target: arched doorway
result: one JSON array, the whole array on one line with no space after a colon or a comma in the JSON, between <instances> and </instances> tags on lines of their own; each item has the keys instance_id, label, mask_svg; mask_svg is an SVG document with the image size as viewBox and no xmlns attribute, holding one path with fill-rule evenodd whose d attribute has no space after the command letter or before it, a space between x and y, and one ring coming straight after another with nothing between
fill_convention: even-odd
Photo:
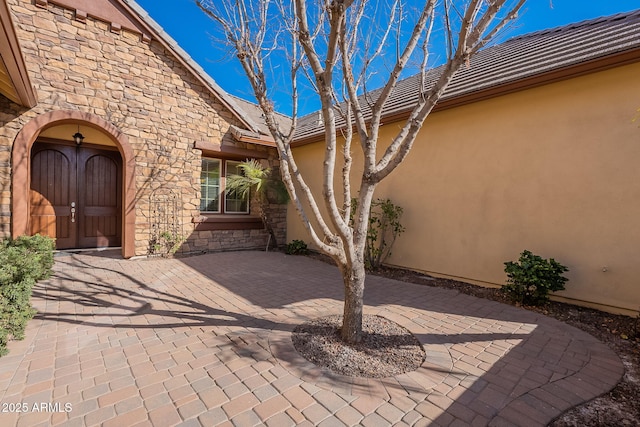
<instances>
[{"instance_id":1,"label":"arched doorway","mask_svg":"<svg viewBox=\"0 0 640 427\"><path fill-rule=\"evenodd\" d=\"M64 141L49 141L37 140L31 150L30 209L30 234L41 234L56 238L56 249L85 248L101 248L121 246L122 224L122 163L118 150L106 150L93 146L69 144Z\"/></svg>"},{"instance_id":2,"label":"arched doorway","mask_svg":"<svg viewBox=\"0 0 640 427\"><path fill-rule=\"evenodd\" d=\"M134 206L134 157L126 136L113 125L91 114L74 111L57 111L45 114L32 120L20 131L14 143L12 157L12 235L16 237L20 235L40 233L56 237L58 249L121 246L124 258L134 256L135 211ZM66 135L66 128L82 127L87 132L102 136L92 138L98 143L84 143L79 146L61 137L56 138L56 134Z\"/></svg>"}]
</instances>

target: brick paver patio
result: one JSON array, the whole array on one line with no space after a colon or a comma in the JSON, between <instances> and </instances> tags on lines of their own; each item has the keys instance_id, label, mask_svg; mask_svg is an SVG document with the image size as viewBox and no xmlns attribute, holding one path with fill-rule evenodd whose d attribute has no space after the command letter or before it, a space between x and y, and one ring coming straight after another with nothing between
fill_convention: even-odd
<instances>
[{"instance_id":1,"label":"brick paver patio","mask_svg":"<svg viewBox=\"0 0 640 427\"><path fill-rule=\"evenodd\" d=\"M342 284L336 268L315 260L276 253L252 252L217 253L181 259L121 260L104 252L57 256L54 276L34 289L34 304L39 313L29 326L25 341L9 343L10 354L0 359L0 425L139 426L213 426L376 425L527 426L544 425L565 410L610 390L624 374L621 362L610 349L586 333L546 317L528 311L446 290L369 277L365 294L366 312L386 317L410 329L424 345L428 358L418 371L380 380L370 380L332 375L301 359L292 347L289 331L305 319L341 312Z\"/></svg>"}]
</instances>

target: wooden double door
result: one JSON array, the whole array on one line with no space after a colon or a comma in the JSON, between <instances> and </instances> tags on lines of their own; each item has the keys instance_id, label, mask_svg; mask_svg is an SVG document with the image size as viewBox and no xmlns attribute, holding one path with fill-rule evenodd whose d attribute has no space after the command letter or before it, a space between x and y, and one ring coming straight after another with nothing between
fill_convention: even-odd
<instances>
[{"instance_id":1,"label":"wooden double door","mask_svg":"<svg viewBox=\"0 0 640 427\"><path fill-rule=\"evenodd\" d=\"M31 234L38 233L56 238L56 249L112 247L121 245L122 221L122 160L118 151L101 149L96 147L36 142L31 152L30 221Z\"/></svg>"}]
</instances>

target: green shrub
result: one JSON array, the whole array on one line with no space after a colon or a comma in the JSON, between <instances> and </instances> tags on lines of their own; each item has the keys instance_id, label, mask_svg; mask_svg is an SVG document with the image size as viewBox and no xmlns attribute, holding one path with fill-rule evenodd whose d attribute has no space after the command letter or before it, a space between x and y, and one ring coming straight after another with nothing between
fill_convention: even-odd
<instances>
[{"instance_id":1,"label":"green shrub","mask_svg":"<svg viewBox=\"0 0 640 427\"><path fill-rule=\"evenodd\" d=\"M291 255L304 255L308 253L307 245L304 241L300 240L294 240L287 244L285 248L285 253Z\"/></svg>"},{"instance_id":2,"label":"green shrub","mask_svg":"<svg viewBox=\"0 0 640 427\"><path fill-rule=\"evenodd\" d=\"M563 273L569 271L567 267L559 263L552 258L548 260L533 254L530 251L526 250L522 252L517 263L511 262L505 262L505 271L508 277L507 284L502 287L503 291L507 292L513 300L526 305L540 305L547 302L549 292L561 291L565 289L564 284L569 280L561 275Z\"/></svg>"},{"instance_id":3,"label":"green shrub","mask_svg":"<svg viewBox=\"0 0 640 427\"><path fill-rule=\"evenodd\" d=\"M47 237L37 235L31 237L23 236L13 240L4 240L0 242L0 355L7 354L6 345L9 339L23 339L27 322L34 316L35 312L30 303L31 293L32 288L36 281L50 276L53 260L54 240Z\"/></svg>"},{"instance_id":4,"label":"green shrub","mask_svg":"<svg viewBox=\"0 0 640 427\"><path fill-rule=\"evenodd\" d=\"M374 271L380 268L386 260L391 254L391 249L396 239L405 229L400 220L403 213L403 208L395 204L388 198L386 199L377 199L372 201L368 224L367 234L365 248L365 265L367 270ZM358 199L353 198L351 205L351 214L350 221L353 222L354 216L358 206Z\"/></svg>"},{"instance_id":5,"label":"green shrub","mask_svg":"<svg viewBox=\"0 0 640 427\"><path fill-rule=\"evenodd\" d=\"M179 250L186 239L178 234L173 234L165 230L156 237L152 237L149 242L149 254L152 255L156 254L171 258Z\"/></svg>"}]
</instances>

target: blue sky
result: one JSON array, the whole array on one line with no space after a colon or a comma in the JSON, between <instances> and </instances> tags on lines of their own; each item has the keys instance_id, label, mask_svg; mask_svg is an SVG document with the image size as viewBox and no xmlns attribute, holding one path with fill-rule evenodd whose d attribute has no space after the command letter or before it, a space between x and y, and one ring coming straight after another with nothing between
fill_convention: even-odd
<instances>
[{"instance_id":1,"label":"blue sky","mask_svg":"<svg viewBox=\"0 0 640 427\"><path fill-rule=\"evenodd\" d=\"M215 33L215 24L196 7L195 0L136 0L138 4L144 8L154 20L164 28L192 58L202 66L224 90L233 95L253 101L254 99L249 85L236 59L230 55L224 46L214 46L211 35ZM629 11L640 8L640 0L529 0L517 22L512 25L503 36L503 39L535 31L559 26L588 19ZM276 109L285 113L289 113L288 96L276 100ZM317 103L311 102L301 102L300 107L302 115L317 110Z\"/></svg>"}]
</instances>

